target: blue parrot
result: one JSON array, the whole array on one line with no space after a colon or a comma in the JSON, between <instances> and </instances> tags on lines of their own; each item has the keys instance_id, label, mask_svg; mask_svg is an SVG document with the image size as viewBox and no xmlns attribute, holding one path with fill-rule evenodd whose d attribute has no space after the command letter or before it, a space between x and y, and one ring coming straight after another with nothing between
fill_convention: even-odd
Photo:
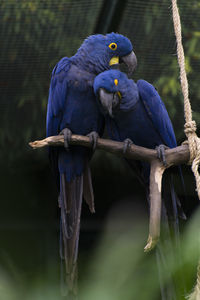
<instances>
[{"instance_id":1,"label":"blue parrot","mask_svg":"<svg viewBox=\"0 0 200 300\"><path fill-rule=\"evenodd\" d=\"M144 147L153 149L157 148L158 155L165 165L166 162L164 153L165 147L173 148L177 146L176 140L172 124L164 104L155 88L151 84L144 80L138 80L137 83L127 77L127 75L117 70L108 70L98 75L94 81L94 90L97 97L97 102L102 112L105 115L108 134L112 140L124 141L124 152L131 143ZM179 217L186 218L178 198L175 192L173 182L173 177L169 170L168 174L165 173L163 179L163 185L162 222L163 234L160 242L157 247L156 256L159 273L160 286L162 299L176 299L175 287L176 283L173 278L169 276L167 286L163 280L163 272L166 273L166 263L163 248L165 244L161 240L166 238L170 247L179 247ZM135 171L136 175L145 188L147 199L149 203L149 191L150 165L146 162L141 162L127 159L129 165ZM180 167L177 167L181 182L184 185L183 179ZM172 242L175 237L175 244Z\"/></svg>"},{"instance_id":2,"label":"blue parrot","mask_svg":"<svg viewBox=\"0 0 200 300\"><path fill-rule=\"evenodd\" d=\"M94 81L94 90L97 97L98 104L106 118L107 131L111 139L119 141L124 141L124 152L131 143L144 147L153 149L157 148L158 154L163 163L166 163L165 158L164 151L166 147L173 148L177 146L176 140L172 124L164 104L155 88L151 84L144 80L138 80L137 83L127 77L127 75L117 70L108 70L98 75ZM184 214L181 207L180 202L174 191L173 181L170 175L164 179L164 199L167 213L175 234L178 233L178 215L185 218ZM147 196L149 192L149 185L150 167L147 162L138 162L129 159L128 163L136 172L140 180L146 188ZM182 183L182 177L180 169L181 181ZM168 197L170 193L171 201Z\"/></svg>"},{"instance_id":3,"label":"blue parrot","mask_svg":"<svg viewBox=\"0 0 200 300\"><path fill-rule=\"evenodd\" d=\"M66 274L66 281L69 291L73 291L77 275L77 262L82 198L84 198L92 212L94 212L94 201L90 169L89 164L93 151L84 147L78 146L70 146L69 142L72 134L88 135L93 145L94 151L98 136L102 136L104 129L104 117L98 107L93 89L93 83L95 76L104 71L113 68L117 68L122 61L128 68L129 74L133 71L137 62L132 45L129 39L122 35L114 33L103 35L93 35L88 37L83 43L75 55L69 58L65 57L60 60L53 69L50 86L47 110L47 136L63 134L65 147L49 147L49 154L50 160L54 172L59 192L59 204L61 211L61 228L60 232L61 248L60 253L62 260L65 260Z\"/></svg>"}]
</instances>

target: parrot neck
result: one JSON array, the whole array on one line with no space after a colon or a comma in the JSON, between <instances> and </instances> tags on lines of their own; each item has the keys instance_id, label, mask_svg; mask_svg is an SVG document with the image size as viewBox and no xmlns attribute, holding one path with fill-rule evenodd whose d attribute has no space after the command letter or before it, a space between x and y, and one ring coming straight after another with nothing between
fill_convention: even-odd
<instances>
[{"instance_id":1,"label":"parrot neck","mask_svg":"<svg viewBox=\"0 0 200 300\"><path fill-rule=\"evenodd\" d=\"M83 69L88 72L96 75L106 70L108 70L110 69L109 65L109 61L108 63L106 58L104 61L101 57L101 59L97 56L89 55L87 51L84 49L80 48L76 54L71 58L73 63L79 68Z\"/></svg>"},{"instance_id":2,"label":"parrot neck","mask_svg":"<svg viewBox=\"0 0 200 300\"><path fill-rule=\"evenodd\" d=\"M136 83L132 80L128 80L126 85L121 89L120 90L122 97L121 103L120 106L120 110L123 111L128 111L133 110L136 104L139 100L139 94L138 89Z\"/></svg>"}]
</instances>

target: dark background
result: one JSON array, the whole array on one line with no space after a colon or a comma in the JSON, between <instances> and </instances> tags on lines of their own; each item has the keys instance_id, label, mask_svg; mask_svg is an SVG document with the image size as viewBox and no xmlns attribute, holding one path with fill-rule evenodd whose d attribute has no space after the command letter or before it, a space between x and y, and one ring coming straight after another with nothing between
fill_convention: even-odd
<instances>
[{"instance_id":1,"label":"dark background","mask_svg":"<svg viewBox=\"0 0 200 300\"><path fill-rule=\"evenodd\" d=\"M16 284L29 287L38 276L46 280L59 281L59 255L58 251L59 229L59 215L56 188L50 170L46 149L34 151L28 146L28 142L45 137L45 119L50 77L53 66L64 56L72 56L84 39L90 34L116 31L129 37L133 44L138 60L138 68L133 77L135 81L142 78L154 84L165 103L172 121L179 145L185 139L183 127L184 123L183 98L180 90L179 75L176 53L176 43L173 30L171 2L166 0L129 0L125 1L81 0L74 1L70 0L34 0L28 1L0 0L0 114L0 176L1 190L0 213L0 265L5 275ZM80 244L80 263L84 266L80 271L81 275L87 267L87 263L93 255L107 224L107 221L115 210L121 222L129 212L130 218L147 219L147 210L143 189L123 160L102 151L96 151L91 163L96 205L96 214L91 216L84 203L82 218L82 224ZM200 30L199 26L200 12L200 2L193 0L182 0L179 4L182 23L183 38L193 114L199 129L200 123L200 86L199 81L200 59ZM193 176L189 167L185 165L183 169L187 193L186 212L189 217L197 204L197 199ZM183 191L179 189L179 196L183 198ZM149 229L146 224L145 240Z\"/></svg>"}]
</instances>

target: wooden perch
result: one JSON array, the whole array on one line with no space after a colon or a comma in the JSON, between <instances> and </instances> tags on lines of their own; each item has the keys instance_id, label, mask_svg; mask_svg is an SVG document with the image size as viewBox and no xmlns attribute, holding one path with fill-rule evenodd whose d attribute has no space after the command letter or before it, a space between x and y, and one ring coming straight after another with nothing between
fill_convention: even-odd
<instances>
[{"instance_id":1,"label":"wooden perch","mask_svg":"<svg viewBox=\"0 0 200 300\"><path fill-rule=\"evenodd\" d=\"M190 157L189 148L187 144L182 145L172 149L168 149L165 151L167 166L165 166L158 160L156 150L146 148L135 145L131 145L127 150L127 151L124 155L123 150L123 142L119 142L111 140L99 138L97 144L96 148L110 152L124 157L130 159L145 161L149 162L151 166L150 181L150 208L149 231L149 236L147 242L147 244L144 249L147 252L154 248L159 238L160 232L161 207L162 203L161 193L162 189L162 176L165 170L171 166L186 163L188 162ZM42 140L31 142L28 144L34 149L36 149L47 146L64 146L64 135L59 135L57 136L52 136ZM70 142L71 145L79 145L91 148L92 146L89 137L77 135L72 135Z\"/></svg>"}]
</instances>

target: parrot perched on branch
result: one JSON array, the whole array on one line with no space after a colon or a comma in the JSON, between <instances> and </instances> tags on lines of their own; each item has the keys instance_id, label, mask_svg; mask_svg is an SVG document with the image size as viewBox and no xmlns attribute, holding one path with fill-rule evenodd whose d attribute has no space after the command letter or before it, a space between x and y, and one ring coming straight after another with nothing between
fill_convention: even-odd
<instances>
[{"instance_id":1,"label":"parrot perched on branch","mask_svg":"<svg viewBox=\"0 0 200 300\"><path fill-rule=\"evenodd\" d=\"M91 212L94 212L94 201L90 169L89 164L93 151L84 147L78 146L68 146L72 134L88 135L93 145L93 150L95 149L97 138L103 134L104 126L104 118L98 107L93 89L93 83L95 76L104 71L113 68L117 68L122 61L127 65L129 74L133 71L136 65L136 57L133 51L132 45L129 39L122 35L114 33L103 35L93 35L88 37L83 43L74 56L62 58L53 69L50 85L47 112L47 136L63 134L65 147L49 147L49 155L52 167L55 174L59 192L59 204L61 211L61 247L60 251L61 257L65 261L66 271L66 280L68 291L74 293L75 285L77 274L77 263L82 197L88 204Z\"/></svg>"},{"instance_id":2,"label":"parrot perched on branch","mask_svg":"<svg viewBox=\"0 0 200 300\"><path fill-rule=\"evenodd\" d=\"M155 88L151 84L144 80L138 80L137 83L127 77L127 75L117 70L109 70L100 74L95 78L94 85L94 90L97 97L98 104L105 116L108 133L111 139L119 141L124 141L124 152L131 143L148 148L157 149L159 158L166 164L164 151L166 147L173 148L177 146L176 140L172 124L164 104ZM164 186L164 191L172 195L165 201L168 217L171 222L174 232L178 234L178 215L185 217L178 199L175 195L172 178L163 179L168 181L169 188ZM146 187L147 196L149 192L149 187L150 165L145 162L137 162L129 159L128 163L136 172L140 180ZM181 178L182 179L181 171L179 169Z\"/></svg>"},{"instance_id":3,"label":"parrot perched on branch","mask_svg":"<svg viewBox=\"0 0 200 300\"><path fill-rule=\"evenodd\" d=\"M172 124L164 104L155 88L151 84L144 80L138 80L137 83L127 77L127 75L117 70L108 70L98 75L94 81L94 90L97 97L97 103L104 114L108 133L111 139L119 141L124 141L124 153L131 143L144 147L153 149L157 149L158 156L165 165L166 163L164 151L166 147L173 148L177 146L176 140ZM179 246L179 217L186 218L174 189L173 178L169 169L169 173L165 173L163 179L163 192L162 215L164 234L161 238L167 239L171 245ZM135 171L136 175L145 188L147 199L149 203L149 191L150 165L146 162L141 162L127 159L128 164ZM175 282L169 275L169 280L170 284L166 286L165 282L163 282L162 274L159 270L159 275L162 299L176 299L175 290ZM158 269L167 272L165 258L163 249L164 243L160 242L157 248L156 254L158 265ZM180 167L176 167L180 176L181 182L184 185L183 179ZM175 244L171 241L175 239Z\"/></svg>"}]
</instances>

